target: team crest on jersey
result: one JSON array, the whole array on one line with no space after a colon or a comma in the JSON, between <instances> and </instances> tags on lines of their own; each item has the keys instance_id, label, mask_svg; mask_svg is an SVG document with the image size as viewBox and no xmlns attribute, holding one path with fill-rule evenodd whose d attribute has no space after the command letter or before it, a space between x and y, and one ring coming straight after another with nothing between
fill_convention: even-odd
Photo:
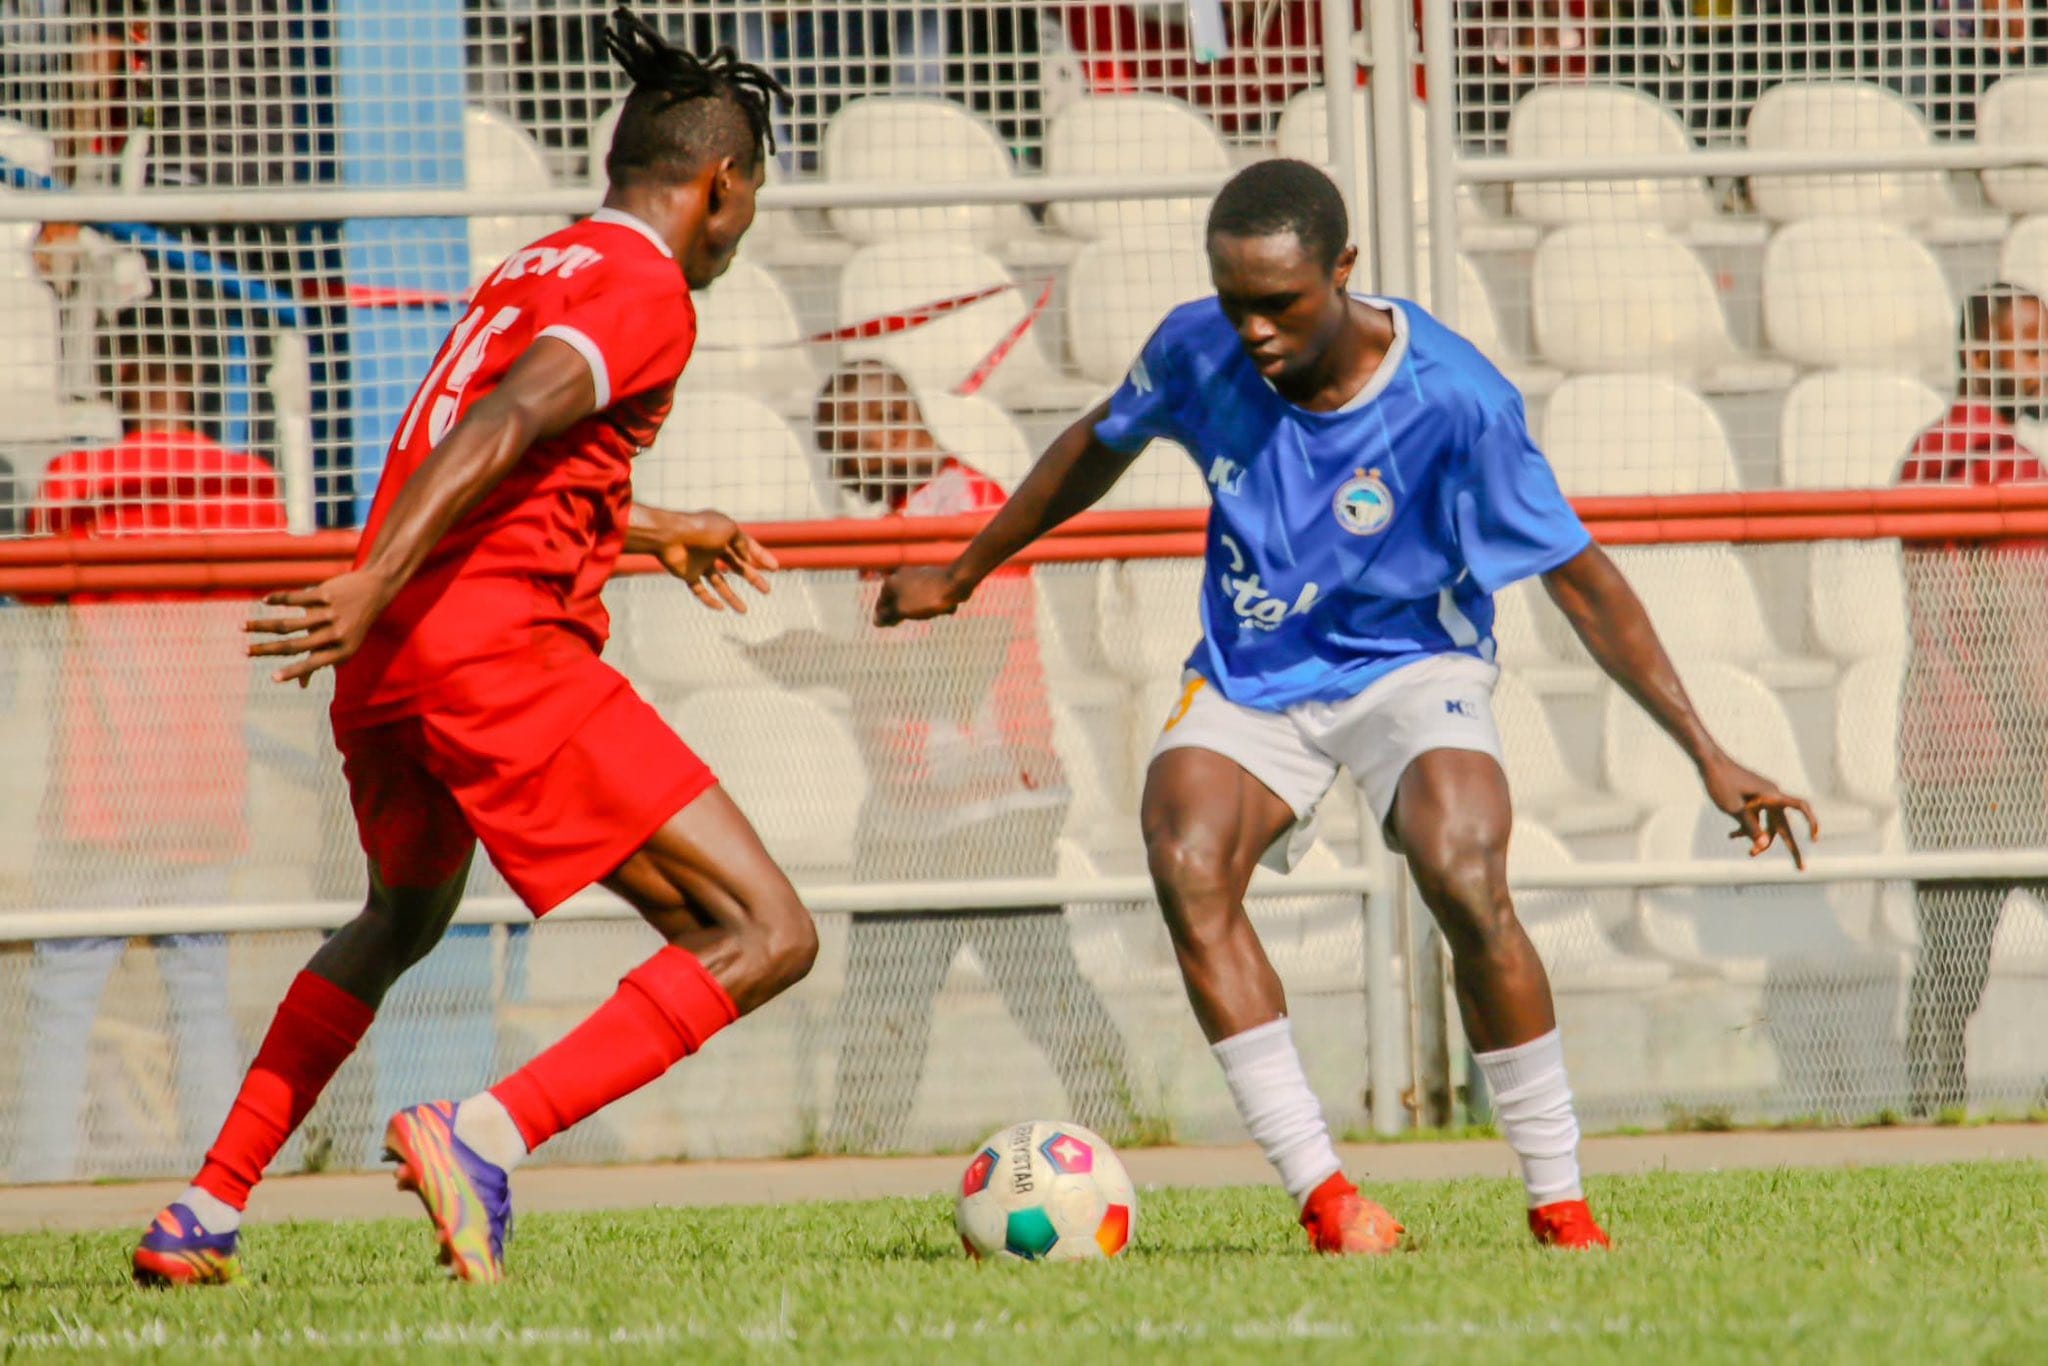
<instances>
[{"instance_id":1,"label":"team crest on jersey","mask_svg":"<svg viewBox=\"0 0 2048 1366\"><path fill-rule=\"evenodd\" d=\"M1342 529L1354 535L1369 536L1384 530L1394 515L1394 501L1390 490L1377 470L1359 470L1339 487L1333 499L1333 511Z\"/></svg>"}]
</instances>

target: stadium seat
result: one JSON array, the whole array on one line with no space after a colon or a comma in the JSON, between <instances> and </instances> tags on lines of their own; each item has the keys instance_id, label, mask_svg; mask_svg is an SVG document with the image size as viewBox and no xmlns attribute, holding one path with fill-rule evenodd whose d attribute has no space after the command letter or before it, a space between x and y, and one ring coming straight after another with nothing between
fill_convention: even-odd
<instances>
[{"instance_id":1,"label":"stadium seat","mask_svg":"<svg viewBox=\"0 0 2048 1366\"><path fill-rule=\"evenodd\" d=\"M753 261L735 260L715 282L692 295L697 312L698 340L678 386L684 390L736 391L756 394L790 411L807 411L819 383L793 304L773 275Z\"/></svg>"},{"instance_id":2,"label":"stadium seat","mask_svg":"<svg viewBox=\"0 0 2048 1366\"><path fill-rule=\"evenodd\" d=\"M873 244L856 252L841 272L838 295L841 326L897 319L912 311L990 291L995 292L940 313L924 324L842 344L844 358L877 357L897 367L921 390L946 392L957 388L1006 346L1007 355L986 378L984 393L1012 408L1070 410L1099 391L1100 385L1067 379L1054 372L1040 341L1052 326L1043 312L1018 336L1042 290L1039 280L1020 285L989 254L960 244L916 239Z\"/></svg>"},{"instance_id":3,"label":"stadium seat","mask_svg":"<svg viewBox=\"0 0 2048 1366\"><path fill-rule=\"evenodd\" d=\"M1949 405L1938 391L1910 375L1850 368L1805 376L1790 392L1780 419L1780 481L1789 488L1858 488L1887 486L1894 482L1903 459L1920 431L1940 418Z\"/></svg>"},{"instance_id":4,"label":"stadium seat","mask_svg":"<svg viewBox=\"0 0 2048 1366\"><path fill-rule=\"evenodd\" d=\"M2023 285L2048 298L2048 212L2021 220L2014 225L2006 240L2001 254L2000 277L2007 281Z\"/></svg>"},{"instance_id":5,"label":"stadium seat","mask_svg":"<svg viewBox=\"0 0 2048 1366\"><path fill-rule=\"evenodd\" d=\"M1805 367L1869 367L1911 371L1932 382L1945 384L1953 369L1955 302L1940 265L1927 247L1895 224L1837 218L1794 222L1775 233L1765 253L1762 278L1762 309L1765 334L1772 349Z\"/></svg>"},{"instance_id":6,"label":"stadium seat","mask_svg":"<svg viewBox=\"0 0 2048 1366\"><path fill-rule=\"evenodd\" d=\"M1584 993L1645 992L1668 983L1674 970L1664 961L1621 954L1610 939L1607 927L1626 921L1628 894L1577 889L1525 890L1515 888L1515 909L1545 965L1562 1013L1571 1010L1571 998ZM1577 861L1565 844L1547 825L1517 816L1508 849L1508 869L1511 886L1526 875L1570 869ZM1577 1019L1570 1035L1584 1041L1585 1019ZM1574 1065L1573 1086L1584 1087L1589 1079ZM1623 1041L1612 1039L1600 1047L1603 1054Z\"/></svg>"},{"instance_id":7,"label":"stadium seat","mask_svg":"<svg viewBox=\"0 0 2048 1366\"><path fill-rule=\"evenodd\" d=\"M868 97L848 102L833 115L823 134L822 171L825 182L864 183L907 180L922 184L1008 179L1013 173L1012 161L992 130L961 105L945 99L922 97ZM850 241L862 245L905 237L948 237L989 251L1035 230L1021 204L957 204L898 208L836 207L826 211L833 228Z\"/></svg>"},{"instance_id":8,"label":"stadium seat","mask_svg":"<svg viewBox=\"0 0 2048 1366\"><path fill-rule=\"evenodd\" d=\"M1508 156L1537 159L1631 156L1690 157L1694 147L1678 117L1656 100L1633 89L1598 86L1540 86L1516 103L1507 128ZM1715 207L1703 177L1626 180L1527 182L1512 187L1512 206L1517 217L1552 226L1583 222L1630 221L1676 229L1714 216Z\"/></svg>"},{"instance_id":9,"label":"stadium seat","mask_svg":"<svg viewBox=\"0 0 2048 1366\"><path fill-rule=\"evenodd\" d=\"M1945 172L1935 170L1752 176L1749 183L1752 199L1763 216L1781 222L1838 216L1915 224L1930 240L1993 241L2003 228L1999 215L1964 214L1948 184ZM1916 150L1934 147L1933 134L1917 110L1898 95L1876 84L1852 82L1786 82L1763 93L1751 111L1745 131L1748 145L1753 151Z\"/></svg>"},{"instance_id":10,"label":"stadium seat","mask_svg":"<svg viewBox=\"0 0 2048 1366\"><path fill-rule=\"evenodd\" d=\"M1080 250L1070 267L1065 294L1067 341L1076 369L1087 378L1103 384L1119 384L1147 340L1169 312L1179 304L1215 294L1207 258L1197 236L1180 243L1164 236L1151 239L1115 239L1092 242Z\"/></svg>"},{"instance_id":11,"label":"stadium seat","mask_svg":"<svg viewBox=\"0 0 2048 1366\"><path fill-rule=\"evenodd\" d=\"M1108 565L1098 581L1098 617L1103 657L1113 674L1141 687L1164 681L1177 686L1184 663L1202 634L1200 607L1202 566L1196 561L1155 559L1118 562Z\"/></svg>"},{"instance_id":12,"label":"stadium seat","mask_svg":"<svg viewBox=\"0 0 2048 1366\"><path fill-rule=\"evenodd\" d=\"M1220 177L1230 169L1230 155L1216 129L1192 106L1163 95L1098 95L1069 102L1054 115L1047 128L1045 158L1049 175L1111 178L1173 173L1214 172ZM1053 202L1047 220L1059 230L1084 239L1168 235L1198 242L1209 204L1207 196L1165 199Z\"/></svg>"},{"instance_id":13,"label":"stadium seat","mask_svg":"<svg viewBox=\"0 0 2048 1366\"><path fill-rule=\"evenodd\" d=\"M1493 631L1499 662L1538 694L1595 692L1602 684L1602 676L1581 648L1570 640L1570 630L1536 581L1517 583L1494 595L1495 619Z\"/></svg>"},{"instance_id":14,"label":"stadium seat","mask_svg":"<svg viewBox=\"0 0 2048 1366\"><path fill-rule=\"evenodd\" d=\"M775 577L772 592L764 596L744 589L750 609L745 614L707 611L677 585L662 579L615 579L605 595L618 627L615 632L622 670L653 697L685 694L708 688L759 688L777 681L746 659L746 647L764 644L787 632L825 630L825 611L813 590L816 574L786 574Z\"/></svg>"},{"instance_id":15,"label":"stadium seat","mask_svg":"<svg viewBox=\"0 0 2048 1366\"><path fill-rule=\"evenodd\" d=\"M1812 640L1832 656L1844 662L1903 655L1907 647L1907 612L1899 544L1894 541L1825 541L1810 547L1808 569L1808 620Z\"/></svg>"},{"instance_id":16,"label":"stadium seat","mask_svg":"<svg viewBox=\"0 0 2048 1366\"><path fill-rule=\"evenodd\" d=\"M1657 372L1681 378L1710 393L1780 388L1793 379L1789 366L1744 357L1732 338L1715 285L1699 258L1659 227L1629 224L1576 224L1552 231L1539 246L1533 268L1531 317L1538 350L1546 358L1570 370L1604 372Z\"/></svg>"},{"instance_id":17,"label":"stadium seat","mask_svg":"<svg viewBox=\"0 0 2048 1366\"><path fill-rule=\"evenodd\" d=\"M2048 74L2010 74L1999 79L1978 99L1976 138L1981 145L2040 144L2044 129L2048 129ZM1980 174L1987 198L1997 207L2014 214L2036 214L2048 212L2048 168L1986 169Z\"/></svg>"},{"instance_id":18,"label":"stadium seat","mask_svg":"<svg viewBox=\"0 0 2048 1366\"><path fill-rule=\"evenodd\" d=\"M1893 654L1861 659L1847 668L1837 688L1835 726L1836 768L1844 794L1876 810L1888 810L1899 802L1897 756L1904 655Z\"/></svg>"},{"instance_id":19,"label":"stadium seat","mask_svg":"<svg viewBox=\"0 0 2048 1366\"><path fill-rule=\"evenodd\" d=\"M1618 548L1611 554L1641 598L1668 649L1677 659L1720 660L1755 672L1776 688L1820 687L1834 678L1835 666L1827 660L1786 656L1770 635L1753 580L1740 556L1726 544Z\"/></svg>"},{"instance_id":20,"label":"stadium seat","mask_svg":"<svg viewBox=\"0 0 2048 1366\"><path fill-rule=\"evenodd\" d=\"M740 520L796 520L826 515L826 501L809 448L780 416L753 395L692 391L678 394L675 407L652 448L638 458L634 475L635 496L661 506L714 506Z\"/></svg>"},{"instance_id":21,"label":"stadium seat","mask_svg":"<svg viewBox=\"0 0 2048 1366\"><path fill-rule=\"evenodd\" d=\"M1776 695L1754 674L1722 659L1680 658L1678 670L1696 709L1718 741L1739 761L1777 781L1785 790L1812 798L1823 829L1832 834L1868 833L1875 828L1869 809L1826 795L1817 797L1791 721ZM1610 791L1646 807L1685 806L1706 810L1706 799L1693 765L1638 704L1617 688L1609 694L1603 731L1603 759Z\"/></svg>"},{"instance_id":22,"label":"stadium seat","mask_svg":"<svg viewBox=\"0 0 2048 1366\"><path fill-rule=\"evenodd\" d=\"M1566 494L1576 496L1726 492L1738 490L1740 482L1725 428L1711 406L1693 390L1665 376L1648 374L1578 376L1568 380L1551 396L1545 412L1543 447Z\"/></svg>"},{"instance_id":23,"label":"stadium seat","mask_svg":"<svg viewBox=\"0 0 2048 1366\"><path fill-rule=\"evenodd\" d=\"M1502 672L1493 694L1493 710L1502 740L1506 770L1515 807L1567 837L1633 828L1639 811L1630 801L1590 789L1573 776L1547 714L1535 692L1513 672Z\"/></svg>"},{"instance_id":24,"label":"stadium seat","mask_svg":"<svg viewBox=\"0 0 2048 1366\"><path fill-rule=\"evenodd\" d=\"M519 193L550 189L552 184L544 154L534 141L516 122L493 110L473 105L464 108L463 143L466 190L482 194ZM569 220L561 215L495 216L472 215L468 231L471 284L479 283L507 257L535 240L566 226Z\"/></svg>"},{"instance_id":25,"label":"stadium seat","mask_svg":"<svg viewBox=\"0 0 2048 1366\"><path fill-rule=\"evenodd\" d=\"M985 397L926 392L916 396L925 421L942 447L1003 486L1005 492L1012 492L1036 460L1036 453L1007 411Z\"/></svg>"},{"instance_id":26,"label":"stadium seat","mask_svg":"<svg viewBox=\"0 0 2048 1366\"><path fill-rule=\"evenodd\" d=\"M1456 258L1455 330L1469 340L1527 396L1552 392L1563 377L1560 372L1517 354L1504 340L1498 312L1490 291L1471 258L1461 251ZM1433 315L1443 311L1433 289L1432 260L1427 237L1418 238L1416 266L1416 297Z\"/></svg>"},{"instance_id":27,"label":"stadium seat","mask_svg":"<svg viewBox=\"0 0 2048 1366\"><path fill-rule=\"evenodd\" d=\"M710 765L779 864L794 874L814 869L845 875L853 863L855 834L868 783L859 748L844 724L816 699L772 688L714 688L692 694L668 712L672 723Z\"/></svg>"},{"instance_id":28,"label":"stadium seat","mask_svg":"<svg viewBox=\"0 0 2048 1366\"><path fill-rule=\"evenodd\" d=\"M1211 504L1210 491L1203 474L1185 448L1168 440L1154 440L1096 506L1097 510L1146 510L1164 508L1206 508Z\"/></svg>"}]
</instances>

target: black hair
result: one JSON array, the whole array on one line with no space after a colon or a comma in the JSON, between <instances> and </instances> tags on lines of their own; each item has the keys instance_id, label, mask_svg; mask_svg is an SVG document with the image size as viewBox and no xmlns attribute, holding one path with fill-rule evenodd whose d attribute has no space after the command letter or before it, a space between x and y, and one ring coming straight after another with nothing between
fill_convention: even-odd
<instances>
[{"instance_id":1,"label":"black hair","mask_svg":"<svg viewBox=\"0 0 2048 1366\"><path fill-rule=\"evenodd\" d=\"M621 4L604 32L605 47L633 83L605 158L607 176L616 187L659 177L680 178L694 174L707 159L729 156L750 174L774 151L771 99L789 99L786 89L763 68L739 60L730 47L719 47L708 60L671 45L657 29Z\"/></svg>"},{"instance_id":2,"label":"black hair","mask_svg":"<svg viewBox=\"0 0 2048 1366\"><path fill-rule=\"evenodd\" d=\"M1247 237L1293 232L1304 249L1328 269L1333 268L1349 239L1348 216L1341 192L1322 170L1304 161L1277 158L1259 161L1234 174L1217 195L1207 220L1207 234Z\"/></svg>"},{"instance_id":3,"label":"black hair","mask_svg":"<svg viewBox=\"0 0 2048 1366\"><path fill-rule=\"evenodd\" d=\"M1967 298L1960 312L1958 331L1958 347L1965 352L1990 342L1994 331L2005 316L2022 301L2040 298L2032 290L2020 285L2003 281L1996 281L1979 289Z\"/></svg>"}]
</instances>

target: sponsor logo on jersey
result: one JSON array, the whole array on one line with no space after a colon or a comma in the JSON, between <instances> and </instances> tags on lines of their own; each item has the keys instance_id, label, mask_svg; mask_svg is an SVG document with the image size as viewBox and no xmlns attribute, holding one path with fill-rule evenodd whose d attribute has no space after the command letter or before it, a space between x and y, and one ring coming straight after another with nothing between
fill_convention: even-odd
<instances>
[{"instance_id":1,"label":"sponsor logo on jersey","mask_svg":"<svg viewBox=\"0 0 2048 1366\"><path fill-rule=\"evenodd\" d=\"M494 281L516 280L527 275L541 276L554 274L564 279L603 259L602 253L589 246L579 244L566 247L532 246L513 253L493 276Z\"/></svg>"},{"instance_id":2,"label":"sponsor logo on jersey","mask_svg":"<svg viewBox=\"0 0 2048 1366\"><path fill-rule=\"evenodd\" d=\"M1307 611L1319 597L1320 587L1314 580L1304 584L1291 604L1284 599L1273 595L1264 585L1256 571L1247 575L1248 562L1240 546L1231 536L1224 534L1219 538L1231 564L1219 577L1220 585L1238 619L1240 628L1275 631L1287 618Z\"/></svg>"},{"instance_id":3,"label":"sponsor logo on jersey","mask_svg":"<svg viewBox=\"0 0 2048 1366\"><path fill-rule=\"evenodd\" d=\"M1476 719L1479 713L1476 704L1466 699L1445 699L1445 713L1469 719Z\"/></svg>"},{"instance_id":4,"label":"sponsor logo on jersey","mask_svg":"<svg viewBox=\"0 0 2048 1366\"><path fill-rule=\"evenodd\" d=\"M1338 488L1333 499L1333 511L1339 524L1345 531L1358 536L1374 535L1386 528L1394 515L1394 501L1390 490L1377 471L1360 469Z\"/></svg>"},{"instance_id":5,"label":"sponsor logo on jersey","mask_svg":"<svg viewBox=\"0 0 2048 1366\"><path fill-rule=\"evenodd\" d=\"M1212 463L1207 475L1207 482L1221 494L1236 496L1241 493L1245 469L1228 457L1216 457Z\"/></svg>"}]
</instances>

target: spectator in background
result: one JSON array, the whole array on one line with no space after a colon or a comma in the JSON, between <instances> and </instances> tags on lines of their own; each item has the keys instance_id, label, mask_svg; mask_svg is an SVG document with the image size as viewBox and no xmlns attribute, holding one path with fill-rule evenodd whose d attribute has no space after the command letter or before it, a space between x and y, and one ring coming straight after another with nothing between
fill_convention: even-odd
<instances>
[{"instance_id":1,"label":"spectator in background","mask_svg":"<svg viewBox=\"0 0 2048 1366\"><path fill-rule=\"evenodd\" d=\"M1059 872L1058 842L1071 799L1053 743L1051 713L1036 635L1034 594L1026 570L996 580L951 622L934 624L901 644L863 624L853 641L797 631L750 651L750 658L789 687L830 683L851 693L853 727L869 773L869 795L860 815L854 876L856 882L1052 878ZM834 1109L824 1142L830 1150L884 1150L909 1144L904 1128L916 1098L931 1026L932 1006L962 945L972 947L1013 1017L1060 1075L1077 1121L1111 1136L1128 1132L1134 1119L1120 1031L1077 962L1060 905L852 916ZM993 509L1005 500L1000 486L944 449L927 425L908 380L881 361L846 365L827 382L816 403L813 430L834 482L854 497L895 517L948 516ZM935 679L927 642L935 632L955 665Z\"/></svg>"},{"instance_id":2,"label":"spectator in background","mask_svg":"<svg viewBox=\"0 0 2048 1366\"><path fill-rule=\"evenodd\" d=\"M1913 850L2040 848L2048 844L2048 640L2041 632L2042 604L2048 593L2048 547L2037 541L1970 547L1936 543L1908 544L1904 558L1911 633L1901 706L1899 770L1904 831ZM1959 342L1961 377L1955 404L1944 418L1919 436L1898 474L1900 484L1983 486L2044 483L2042 461L2021 443L2015 424L2048 400L2048 304L2026 288L1996 283L1970 297L1962 311ZM1921 941L1908 992L1907 1049L1911 1107L1920 1116L1967 1105L1966 1030L1988 980L1992 945L2011 882L1972 879L1925 881L1914 884Z\"/></svg>"},{"instance_id":3,"label":"spectator in background","mask_svg":"<svg viewBox=\"0 0 2048 1366\"><path fill-rule=\"evenodd\" d=\"M1924 21L1927 70L1923 100L1930 120L1938 131L1959 139L1975 135L1978 99L2005 74L2048 69L2048 0L1936 0L1933 13Z\"/></svg>"},{"instance_id":4,"label":"spectator in background","mask_svg":"<svg viewBox=\"0 0 2048 1366\"><path fill-rule=\"evenodd\" d=\"M74 596L64 617L65 641L34 880L40 906L104 909L219 904L246 839L244 718L249 671L242 655L241 604L203 602L220 594L133 592ZM282 530L286 522L276 477L262 460L223 448L193 430L189 323L160 307L128 311L117 319L112 367L126 434L114 447L61 454L48 468L29 515L32 534L102 537ZM126 946L119 938L77 938L36 944L13 1180L62 1180L73 1176L93 1026L101 995ZM167 935L152 941L171 1010L182 1133L195 1149L213 1132L234 1094L241 1060L229 1009L227 943L215 935Z\"/></svg>"}]
</instances>

